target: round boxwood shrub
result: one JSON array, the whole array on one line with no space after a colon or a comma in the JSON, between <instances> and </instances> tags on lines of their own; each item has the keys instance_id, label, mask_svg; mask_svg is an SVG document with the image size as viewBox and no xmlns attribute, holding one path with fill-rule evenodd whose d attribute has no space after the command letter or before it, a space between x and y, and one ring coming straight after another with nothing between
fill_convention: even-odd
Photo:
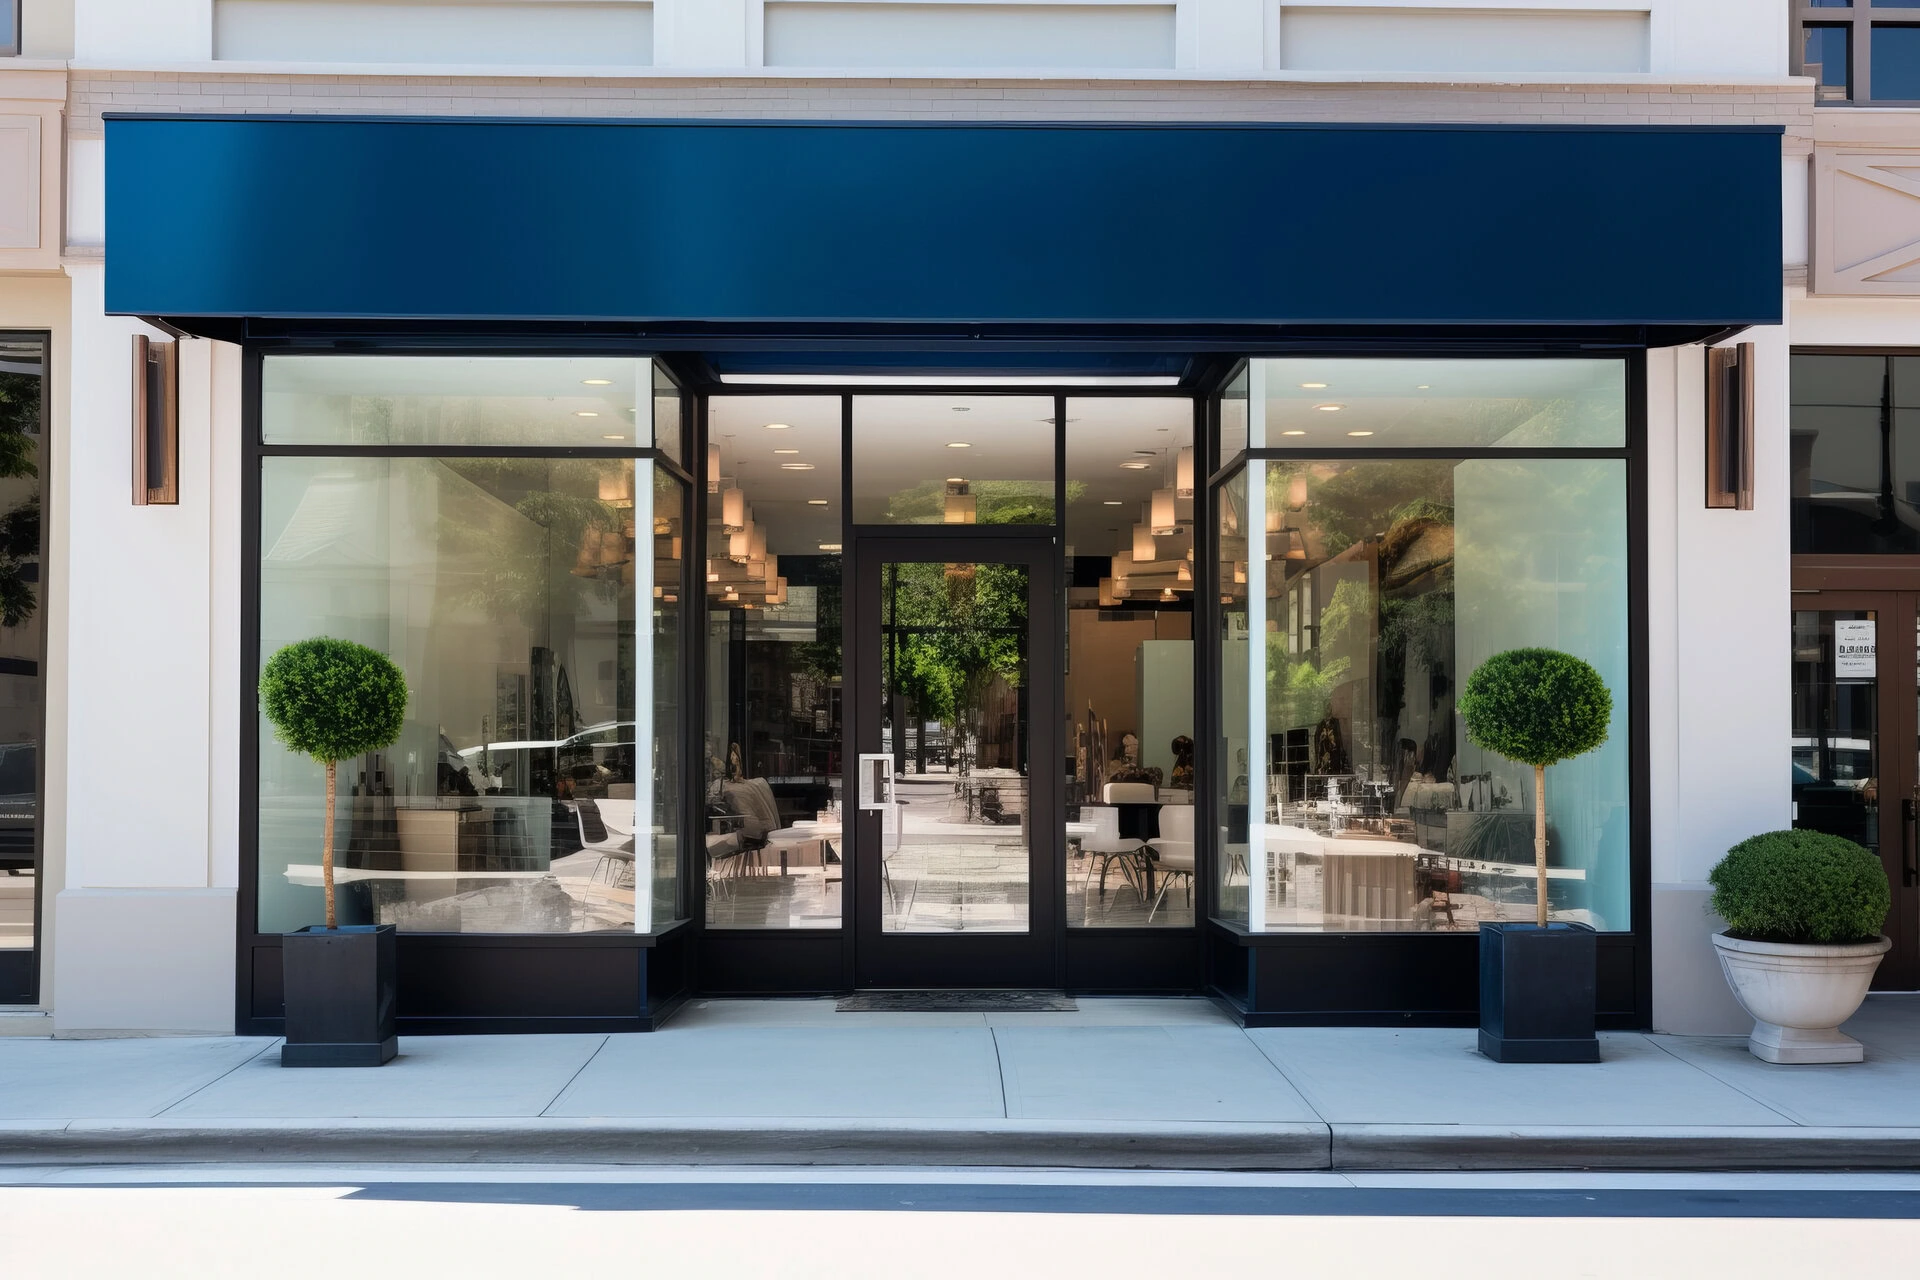
<instances>
[{"instance_id":1,"label":"round boxwood shrub","mask_svg":"<svg viewBox=\"0 0 1920 1280\"><path fill-rule=\"evenodd\" d=\"M1755 835L1733 846L1710 873L1712 909L1727 921L1729 934L1745 940L1795 944L1847 944L1871 941L1879 935L1890 906L1890 886L1878 856L1856 843L1836 835L1808 830L1782 830Z\"/></svg>"},{"instance_id":2,"label":"round boxwood shrub","mask_svg":"<svg viewBox=\"0 0 1920 1280\"><path fill-rule=\"evenodd\" d=\"M1495 653L1471 673L1456 702L1470 743L1533 768L1535 806L1536 924L1544 929L1549 923L1545 768L1597 748L1607 740L1612 707L1612 696L1600 674L1589 664L1574 655L1546 648L1522 648Z\"/></svg>"},{"instance_id":3,"label":"round boxwood shrub","mask_svg":"<svg viewBox=\"0 0 1920 1280\"><path fill-rule=\"evenodd\" d=\"M290 644L277 651L262 668L259 680L260 705L280 741L291 750L308 756L325 766L325 782L321 860L327 928L337 926L333 849L337 762L390 746L401 734L409 694L402 671L388 656L362 644L318 636Z\"/></svg>"},{"instance_id":4,"label":"round boxwood shrub","mask_svg":"<svg viewBox=\"0 0 1920 1280\"><path fill-rule=\"evenodd\" d=\"M1570 654L1546 648L1520 648L1496 654L1477 667L1466 682L1456 705L1472 743L1518 763L1543 768L1591 751L1607 741L1613 699L1603 679L1591 665Z\"/></svg>"}]
</instances>

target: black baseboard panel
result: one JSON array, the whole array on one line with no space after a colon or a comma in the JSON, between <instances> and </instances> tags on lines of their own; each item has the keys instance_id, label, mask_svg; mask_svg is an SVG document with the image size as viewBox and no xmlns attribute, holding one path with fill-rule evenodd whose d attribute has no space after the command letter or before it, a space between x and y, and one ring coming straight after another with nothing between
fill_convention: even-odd
<instances>
[{"instance_id":1,"label":"black baseboard panel","mask_svg":"<svg viewBox=\"0 0 1920 1280\"><path fill-rule=\"evenodd\" d=\"M1214 921L1208 931L1208 992L1247 1026L1475 1026L1478 1022L1478 934L1390 933L1247 934ZM1598 940L1597 1027L1608 1030L1638 1030L1650 1026L1650 1009L1642 1006L1648 986L1641 971L1643 950L1633 934L1602 934Z\"/></svg>"},{"instance_id":2,"label":"black baseboard panel","mask_svg":"<svg viewBox=\"0 0 1920 1280\"><path fill-rule=\"evenodd\" d=\"M398 961L399 1027L402 1034L447 1034L513 1032L602 1032L650 1030L669 1014L686 992L690 931L682 930L655 938L603 935L555 937L400 936ZM259 936L244 951L242 1003L236 1021L239 1034L280 1034L282 1026L280 943L278 936Z\"/></svg>"}]
</instances>

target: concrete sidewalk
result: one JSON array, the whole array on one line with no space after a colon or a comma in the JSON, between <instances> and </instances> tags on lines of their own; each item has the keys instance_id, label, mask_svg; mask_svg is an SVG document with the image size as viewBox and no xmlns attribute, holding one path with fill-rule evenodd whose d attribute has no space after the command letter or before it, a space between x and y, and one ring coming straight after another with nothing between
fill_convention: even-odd
<instances>
[{"instance_id":1,"label":"concrete sidewalk","mask_svg":"<svg viewBox=\"0 0 1920 1280\"><path fill-rule=\"evenodd\" d=\"M1284 1170L1701 1169L1920 1169L1920 997L1873 997L1847 1030L1867 1044L1868 1061L1847 1067L1778 1067L1751 1058L1742 1040L1604 1033L1602 1063L1582 1066L1500 1066L1477 1055L1473 1030L1299 1028L1242 1031L1205 1000L1081 1000L1079 1013L840 1014L831 1001L697 1001L655 1034L410 1037L397 1061L379 1070L282 1070L275 1040L230 1038L110 1040L0 1039L0 1164L238 1161L924 1165Z\"/></svg>"}]
</instances>

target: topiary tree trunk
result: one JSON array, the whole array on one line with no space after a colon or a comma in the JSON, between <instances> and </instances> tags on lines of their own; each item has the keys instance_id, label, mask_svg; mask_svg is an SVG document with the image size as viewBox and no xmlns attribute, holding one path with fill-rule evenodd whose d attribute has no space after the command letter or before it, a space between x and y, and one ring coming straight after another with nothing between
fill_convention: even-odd
<instances>
[{"instance_id":1,"label":"topiary tree trunk","mask_svg":"<svg viewBox=\"0 0 1920 1280\"><path fill-rule=\"evenodd\" d=\"M326 929L337 929L334 853L338 761L389 747L401 734L408 697L404 676L387 656L357 643L321 637L293 643L276 652L262 670L259 683L261 707L284 745L321 763L325 773L324 814L321 853Z\"/></svg>"},{"instance_id":2,"label":"topiary tree trunk","mask_svg":"<svg viewBox=\"0 0 1920 1280\"><path fill-rule=\"evenodd\" d=\"M1484 661L1467 680L1456 703L1471 743L1534 769L1535 812L1536 922L1543 929L1549 922L1545 775L1548 766L1593 750L1607 740L1612 706L1611 694L1596 669L1579 658L1552 649L1532 648L1504 651Z\"/></svg>"}]
</instances>

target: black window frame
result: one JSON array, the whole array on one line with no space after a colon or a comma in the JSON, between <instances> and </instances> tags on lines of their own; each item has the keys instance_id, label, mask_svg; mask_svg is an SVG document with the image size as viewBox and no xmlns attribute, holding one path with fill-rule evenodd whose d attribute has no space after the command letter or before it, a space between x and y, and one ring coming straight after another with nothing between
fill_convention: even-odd
<instances>
[{"instance_id":1,"label":"black window frame","mask_svg":"<svg viewBox=\"0 0 1920 1280\"><path fill-rule=\"evenodd\" d=\"M1807 75L1803 57L1803 34L1810 27L1845 28L1849 33L1848 95L1844 100L1816 101L1816 107L1920 105L1920 98L1879 98L1872 93L1872 32L1876 26L1902 26L1920 29L1920 6L1877 5L1873 0L1856 0L1844 7L1817 7L1808 0L1797 0L1790 6L1791 28L1789 44L1790 68L1793 75Z\"/></svg>"}]
</instances>

